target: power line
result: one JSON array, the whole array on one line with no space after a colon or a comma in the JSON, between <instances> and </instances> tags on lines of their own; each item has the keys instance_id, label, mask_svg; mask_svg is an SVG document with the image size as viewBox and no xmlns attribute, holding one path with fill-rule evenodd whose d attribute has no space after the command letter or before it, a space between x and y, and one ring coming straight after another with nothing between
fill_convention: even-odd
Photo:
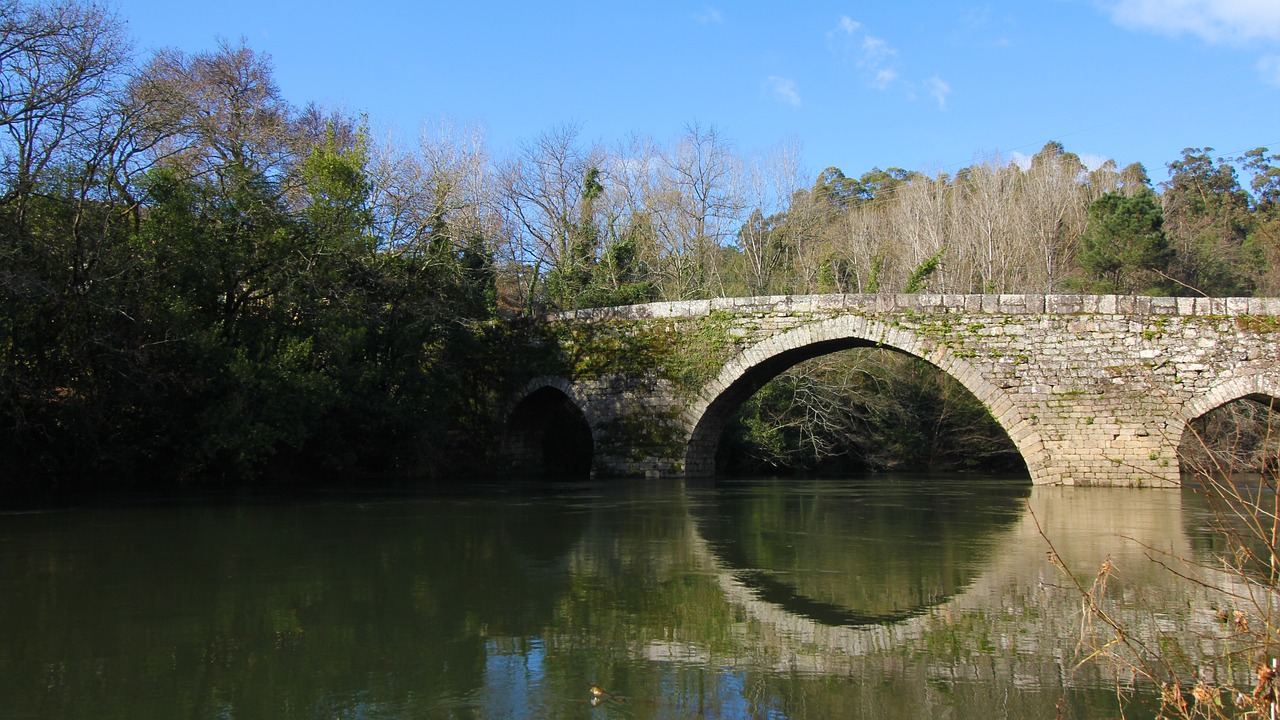
<instances>
[{"instance_id":1,"label":"power line","mask_svg":"<svg viewBox=\"0 0 1280 720\"><path fill-rule=\"evenodd\" d=\"M1113 114L1105 121L1080 128L1050 135L1039 141L1032 141L1004 149L997 148L995 153L1005 152L1016 153L1033 148L1038 149L1051 142L1127 122L1139 117L1151 117L1151 108L1159 102L1190 88L1206 87L1210 81L1236 74L1245 69L1254 67L1255 63L1250 61L1191 78L1130 100L1129 104L1132 109L1117 115ZM1231 103L1276 94L1274 89L1263 88L1256 90L1251 90L1228 97L1215 99L1216 104ZM1161 120L1167 120L1173 117L1186 117L1200 106L1196 104L1184 103L1172 114L1166 111L1161 115ZM937 166L938 171L975 165L970 161L960 161ZM1091 107L1094 116L1107 112L1107 108L1099 108L1095 103Z\"/></svg>"}]
</instances>

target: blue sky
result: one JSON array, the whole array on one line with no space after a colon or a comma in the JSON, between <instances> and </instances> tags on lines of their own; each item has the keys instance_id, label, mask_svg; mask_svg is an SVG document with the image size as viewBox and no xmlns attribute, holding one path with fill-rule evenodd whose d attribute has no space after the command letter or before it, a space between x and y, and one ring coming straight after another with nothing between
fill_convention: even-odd
<instances>
[{"instance_id":1,"label":"blue sky","mask_svg":"<svg viewBox=\"0 0 1280 720\"><path fill-rule=\"evenodd\" d=\"M1263 144L1280 153L1280 0L997 0L971 3L887 2L706 3L657 0L642 3L578 2L441 2L287 3L240 0L198 3L121 0L114 4L142 51L164 47L193 51L215 48L218 37L238 40L271 55L281 89L295 105L311 101L368 114L373 125L413 139L424 122L445 119L483 124L495 156L560 124L577 124L584 140L614 144L635 133L669 141L691 123L714 126L744 154L798 140L811 175L833 165L856 177L874 166L950 172L997 153L1006 158L1033 153L1051 139L1091 161L1143 162L1156 183L1168 177L1164 166L1188 146L1212 146L1218 154L1235 154Z\"/></svg>"}]
</instances>

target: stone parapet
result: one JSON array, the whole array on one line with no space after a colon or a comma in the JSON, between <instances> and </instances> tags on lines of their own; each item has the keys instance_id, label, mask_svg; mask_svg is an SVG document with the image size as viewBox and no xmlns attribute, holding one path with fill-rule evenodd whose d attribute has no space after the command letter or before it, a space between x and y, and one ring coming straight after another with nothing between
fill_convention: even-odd
<instances>
[{"instance_id":1,"label":"stone parapet","mask_svg":"<svg viewBox=\"0 0 1280 720\"><path fill-rule=\"evenodd\" d=\"M1213 316L1280 316L1280 298L1222 298L1039 294L827 294L823 295L789 295L660 302L626 306L565 311L549 315L551 319L584 321L622 319L649 319L695 317L717 312L822 313L858 311L880 313L900 311L939 312L977 312L1016 315L1075 315L1079 314Z\"/></svg>"}]
</instances>

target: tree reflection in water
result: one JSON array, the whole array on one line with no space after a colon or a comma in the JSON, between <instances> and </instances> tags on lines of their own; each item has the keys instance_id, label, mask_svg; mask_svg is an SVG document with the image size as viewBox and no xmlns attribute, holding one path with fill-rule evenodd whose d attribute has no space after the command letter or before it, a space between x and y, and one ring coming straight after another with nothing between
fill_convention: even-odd
<instances>
[{"instance_id":1,"label":"tree reflection in water","mask_svg":"<svg viewBox=\"0 0 1280 720\"><path fill-rule=\"evenodd\" d=\"M606 483L477 487L448 496L204 507L136 507L0 516L0 624L0 701L8 718L613 717L914 717L941 712L967 717L1053 717L1087 718L1116 716L1114 680L1095 668L1075 669L1080 598L1057 585L1030 512L1052 533L1068 564L1092 572L1108 554L1117 566L1122 597L1168 611L1161 617L1195 631L1194 598L1149 568L1130 536L1149 546L1185 552L1180 493L1095 489L1037 488L958 478L925 486L903 481L761 482L697 488L675 483ZM591 706L593 685L627 701ZM1135 615L1134 632L1149 631Z\"/></svg>"}]
</instances>

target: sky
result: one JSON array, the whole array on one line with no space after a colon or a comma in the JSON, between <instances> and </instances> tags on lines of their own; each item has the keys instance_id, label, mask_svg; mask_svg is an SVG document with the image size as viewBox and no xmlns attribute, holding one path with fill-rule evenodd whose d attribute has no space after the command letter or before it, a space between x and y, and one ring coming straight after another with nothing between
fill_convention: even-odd
<instances>
[{"instance_id":1,"label":"sky","mask_svg":"<svg viewBox=\"0 0 1280 720\"><path fill-rule=\"evenodd\" d=\"M240 41L271 57L285 99L299 106L311 102L368 116L372 128L411 141L427 125L445 122L482 125L492 154L501 158L555 127L576 126L583 141L615 145L635 134L669 142L690 126L713 127L742 154L762 153L781 144L797 144L811 177L832 165L855 177L875 167L950 173L979 161L1023 159L1054 139L1093 165L1110 158L1122 166L1141 161L1156 184L1167 178L1166 166L1188 147L1213 147L1213 154L1233 156L1262 145L1280 154L1280 0L993 0L989 2L689 2L654 0L639 3L589 2L321 2L118 0L113 4L142 54L165 46L191 52L215 49L219 40Z\"/></svg>"}]
</instances>

